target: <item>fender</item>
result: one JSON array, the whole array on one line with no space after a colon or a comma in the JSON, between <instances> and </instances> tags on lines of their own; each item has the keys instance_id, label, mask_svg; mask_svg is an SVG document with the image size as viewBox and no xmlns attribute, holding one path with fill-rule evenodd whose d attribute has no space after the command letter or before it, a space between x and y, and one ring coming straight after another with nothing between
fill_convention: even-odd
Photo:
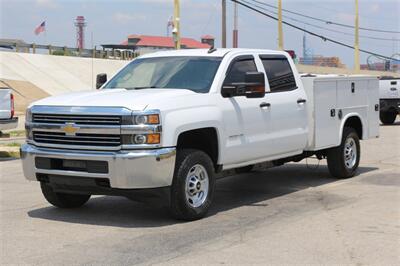
<instances>
[{"instance_id":1,"label":"fender","mask_svg":"<svg viewBox=\"0 0 400 266\"><path fill-rule=\"evenodd\" d=\"M186 109L175 110L165 113L163 118L164 122L163 123L166 127L163 131L162 142L164 147L175 147L177 144L179 135L184 132L197 129L208 128L215 128L217 135L218 141L218 162L223 158L223 140L224 132L222 128L221 122L223 118L221 112L217 107L213 106L204 106L200 107L196 106L195 114L191 109Z\"/></svg>"},{"instance_id":2,"label":"fender","mask_svg":"<svg viewBox=\"0 0 400 266\"><path fill-rule=\"evenodd\" d=\"M366 127L364 122L362 118L358 113L352 112L347 114L346 114L342 120L341 121L340 129L339 134L339 143L336 145L338 146L340 145L342 138L344 126L348 119L352 117L357 117L361 121L362 131L362 135L363 135L362 139L365 139L368 134L366 131L367 127Z\"/></svg>"}]
</instances>

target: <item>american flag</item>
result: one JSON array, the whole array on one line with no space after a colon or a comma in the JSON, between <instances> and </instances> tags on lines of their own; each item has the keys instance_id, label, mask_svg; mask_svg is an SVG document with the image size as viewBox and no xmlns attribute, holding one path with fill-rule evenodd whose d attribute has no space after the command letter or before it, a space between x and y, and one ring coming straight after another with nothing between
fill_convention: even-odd
<instances>
[{"instance_id":1,"label":"american flag","mask_svg":"<svg viewBox=\"0 0 400 266\"><path fill-rule=\"evenodd\" d=\"M45 31L45 21L43 21L34 31L35 35L41 34L40 33Z\"/></svg>"}]
</instances>

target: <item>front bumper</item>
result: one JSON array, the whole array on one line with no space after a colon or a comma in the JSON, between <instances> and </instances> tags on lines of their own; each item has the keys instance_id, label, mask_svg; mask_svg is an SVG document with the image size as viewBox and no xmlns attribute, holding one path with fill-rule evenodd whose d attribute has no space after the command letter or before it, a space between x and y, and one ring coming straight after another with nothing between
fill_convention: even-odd
<instances>
[{"instance_id":1,"label":"front bumper","mask_svg":"<svg viewBox=\"0 0 400 266\"><path fill-rule=\"evenodd\" d=\"M0 119L0 130L7 130L17 128L18 124L18 117L13 117L15 118L7 119Z\"/></svg>"},{"instance_id":2,"label":"front bumper","mask_svg":"<svg viewBox=\"0 0 400 266\"><path fill-rule=\"evenodd\" d=\"M105 151L86 151L66 150L43 148L28 144L24 144L21 148L21 156L24 174L28 180L37 181L39 175L59 176L77 178L109 179L110 188L127 189L141 189L165 187L172 185L173 174L175 165L176 148L164 148L148 150L138 150L111 152ZM45 158L67 160L96 161L107 162L108 166L108 173L94 173L80 170L46 169L37 168L36 157Z\"/></svg>"}]
</instances>

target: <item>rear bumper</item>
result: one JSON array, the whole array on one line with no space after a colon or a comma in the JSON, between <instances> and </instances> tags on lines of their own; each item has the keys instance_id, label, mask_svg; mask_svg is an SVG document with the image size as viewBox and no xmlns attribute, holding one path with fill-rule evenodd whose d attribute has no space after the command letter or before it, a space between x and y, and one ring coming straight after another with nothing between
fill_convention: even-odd
<instances>
[{"instance_id":1,"label":"rear bumper","mask_svg":"<svg viewBox=\"0 0 400 266\"><path fill-rule=\"evenodd\" d=\"M21 156L24 174L28 180L37 181L39 177L48 176L54 176L71 177L71 179L82 178L87 178L103 180L108 180L110 188L123 189L138 189L157 188L170 186L172 182L175 163L176 152L176 148L164 148L149 150L138 150L111 152L66 150L41 148L28 144L24 144L21 148ZM95 173L82 170L67 170L59 168L48 168L44 169L36 164L36 157L54 159L88 161L107 162L108 168L106 173Z\"/></svg>"},{"instance_id":2,"label":"rear bumper","mask_svg":"<svg viewBox=\"0 0 400 266\"><path fill-rule=\"evenodd\" d=\"M392 99L380 99L380 110L381 112L385 112L394 110L398 113L400 113L400 98L394 98Z\"/></svg>"},{"instance_id":3,"label":"rear bumper","mask_svg":"<svg viewBox=\"0 0 400 266\"><path fill-rule=\"evenodd\" d=\"M0 119L0 130L7 130L16 128L18 125L18 117L13 117L15 118L7 119Z\"/></svg>"}]
</instances>

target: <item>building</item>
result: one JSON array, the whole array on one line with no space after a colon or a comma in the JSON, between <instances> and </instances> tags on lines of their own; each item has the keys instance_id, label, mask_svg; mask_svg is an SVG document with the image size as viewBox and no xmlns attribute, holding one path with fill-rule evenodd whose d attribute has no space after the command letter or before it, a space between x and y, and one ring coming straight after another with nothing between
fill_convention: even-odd
<instances>
[{"instance_id":1,"label":"building","mask_svg":"<svg viewBox=\"0 0 400 266\"><path fill-rule=\"evenodd\" d=\"M307 58L301 57L299 61L300 64L309 65L322 66L326 67L330 67L345 68L345 65L341 63L340 58L338 57L326 57L319 55L315 55L317 56L311 56Z\"/></svg>"},{"instance_id":2,"label":"building","mask_svg":"<svg viewBox=\"0 0 400 266\"><path fill-rule=\"evenodd\" d=\"M158 36L144 35L138 35L134 34L128 36L127 40L120 44L122 45L135 46L137 54L142 54L152 52L159 50L167 50L174 49L174 42L173 37ZM181 38L181 49L197 49L199 48L208 49L213 46L214 46L214 42L215 38L210 35L206 35L202 37L200 42L192 38Z\"/></svg>"}]
</instances>

